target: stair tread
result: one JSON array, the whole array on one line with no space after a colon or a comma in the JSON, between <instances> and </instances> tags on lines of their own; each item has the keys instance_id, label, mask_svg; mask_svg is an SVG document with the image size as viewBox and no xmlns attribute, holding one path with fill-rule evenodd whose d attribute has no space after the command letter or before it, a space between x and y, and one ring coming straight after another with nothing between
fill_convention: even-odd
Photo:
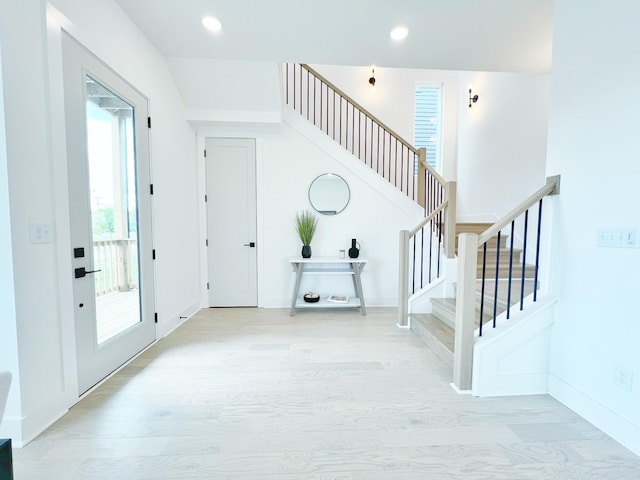
<instances>
[{"instance_id":1,"label":"stair tread","mask_svg":"<svg viewBox=\"0 0 640 480\"><path fill-rule=\"evenodd\" d=\"M493 223L481 222L462 222L460 223L456 223L456 236L460 233L473 233L480 234L487 230Z\"/></svg>"},{"instance_id":2,"label":"stair tread","mask_svg":"<svg viewBox=\"0 0 640 480\"><path fill-rule=\"evenodd\" d=\"M456 299L454 298L431 298L432 308L432 314L442 322L450 327L455 325ZM493 318L493 312L486 309L483 310L483 320L485 322ZM480 309L479 302L476 306L476 325L478 322Z\"/></svg>"},{"instance_id":3,"label":"stair tread","mask_svg":"<svg viewBox=\"0 0 640 480\"><path fill-rule=\"evenodd\" d=\"M430 299L432 306L432 315L438 319L449 328L455 328L456 298L434 298ZM485 324L492 321L494 312L495 280L486 280L485 287L482 317ZM496 315L500 315L507 310L508 298L508 282L501 280L498 284L498 295L496 309ZM521 286L521 282L512 282L511 287L511 309L517 308L520 300ZM476 325L479 325L480 308L482 299L481 280L477 280L475 296ZM533 280L525 280L525 286L524 293L526 297L533 293L534 285Z\"/></svg>"}]
</instances>

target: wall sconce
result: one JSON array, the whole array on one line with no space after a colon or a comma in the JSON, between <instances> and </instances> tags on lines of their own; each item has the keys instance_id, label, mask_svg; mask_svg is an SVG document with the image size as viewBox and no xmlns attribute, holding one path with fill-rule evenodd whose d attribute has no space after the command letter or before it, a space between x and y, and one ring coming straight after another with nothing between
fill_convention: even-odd
<instances>
[{"instance_id":1,"label":"wall sconce","mask_svg":"<svg viewBox=\"0 0 640 480\"><path fill-rule=\"evenodd\" d=\"M375 84L376 80L374 74L374 70L372 67L372 74L368 81L369 83L372 87L375 87Z\"/></svg>"},{"instance_id":2,"label":"wall sconce","mask_svg":"<svg viewBox=\"0 0 640 480\"><path fill-rule=\"evenodd\" d=\"M471 108L473 103L475 103L477 102L479 97L478 96L477 94L473 95L472 93L472 89L470 87L469 89L469 103L468 107Z\"/></svg>"}]
</instances>

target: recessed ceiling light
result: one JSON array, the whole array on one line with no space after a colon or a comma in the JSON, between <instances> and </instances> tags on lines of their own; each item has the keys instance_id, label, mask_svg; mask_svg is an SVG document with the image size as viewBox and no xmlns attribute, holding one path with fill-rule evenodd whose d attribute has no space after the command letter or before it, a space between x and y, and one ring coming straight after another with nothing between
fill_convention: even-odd
<instances>
[{"instance_id":1,"label":"recessed ceiling light","mask_svg":"<svg viewBox=\"0 0 640 480\"><path fill-rule=\"evenodd\" d=\"M219 19L216 18L211 16L207 16L202 18L202 23L204 27L213 32L220 32L222 28L222 24Z\"/></svg>"},{"instance_id":2,"label":"recessed ceiling light","mask_svg":"<svg viewBox=\"0 0 640 480\"><path fill-rule=\"evenodd\" d=\"M408 35L409 31L407 27L402 25L394 27L391 31L390 34L391 39L398 41L404 40Z\"/></svg>"}]
</instances>

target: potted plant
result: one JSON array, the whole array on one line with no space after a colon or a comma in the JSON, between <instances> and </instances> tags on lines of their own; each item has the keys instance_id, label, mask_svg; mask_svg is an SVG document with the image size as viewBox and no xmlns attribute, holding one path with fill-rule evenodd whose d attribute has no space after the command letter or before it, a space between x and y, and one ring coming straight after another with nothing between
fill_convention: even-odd
<instances>
[{"instance_id":1,"label":"potted plant","mask_svg":"<svg viewBox=\"0 0 640 480\"><path fill-rule=\"evenodd\" d=\"M317 219L314 214L308 211L303 211L303 212L296 214L295 225L296 223L296 229L303 245L302 250L302 258L311 258L311 251L310 244L315 232L317 225Z\"/></svg>"}]
</instances>

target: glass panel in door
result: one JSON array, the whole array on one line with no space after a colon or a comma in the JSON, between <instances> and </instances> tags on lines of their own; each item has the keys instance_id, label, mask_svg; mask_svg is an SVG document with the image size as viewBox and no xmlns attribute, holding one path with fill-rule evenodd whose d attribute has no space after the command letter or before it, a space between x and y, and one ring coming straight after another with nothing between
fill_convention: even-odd
<instances>
[{"instance_id":1,"label":"glass panel in door","mask_svg":"<svg viewBox=\"0 0 640 480\"><path fill-rule=\"evenodd\" d=\"M139 323L141 318L139 286L138 241L138 225L135 168L134 107L89 76L85 77L86 96L86 108L88 169L94 268L96 317L96 342L99 346Z\"/></svg>"}]
</instances>

